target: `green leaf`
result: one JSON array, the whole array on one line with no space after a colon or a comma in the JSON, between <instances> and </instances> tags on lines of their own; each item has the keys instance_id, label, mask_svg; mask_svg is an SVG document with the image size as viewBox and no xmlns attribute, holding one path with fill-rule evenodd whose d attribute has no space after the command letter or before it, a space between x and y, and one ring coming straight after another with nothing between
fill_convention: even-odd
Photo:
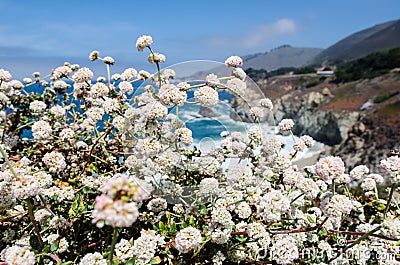
<instances>
[{"instance_id":1,"label":"green leaf","mask_svg":"<svg viewBox=\"0 0 400 265\"><path fill-rule=\"evenodd\" d=\"M177 231L176 224L177 223L173 223L171 226L171 232L174 233Z\"/></svg>"},{"instance_id":2,"label":"green leaf","mask_svg":"<svg viewBox=\"0 0 400 265\"><path fill-rule=\"evenodd\" d=\"M76 213L71 207L68 212L68 215L71 217L76 215Z\"/></svg>"},{"instance_id":3,"label":"green leaf","mask_svg":"<svg viewBox=\"0 0 400 265\"><path fill-rule=\"evenodd\" d=\"M71 204L71 208L75 210L77 209L78 205L78 201L77 200L73 201L73 203Z\"/></svg>"},{"instance_id":4,"label":"green leaf","mask_svg":"<svg viewBox=\"0 0 400 265\"><path fill-rule=\"evenodd\" d=\"M195 219L193 215L191 215L189 220L189 224L192 226L196 225L195 224Z\"/></svg>"},{"instance_id":5,"label":"green leaf","mask_svg":"<svg viewBox=\"0 0 400 265\"><path fill-rule=\"evenodd\" d=\"M182 222L181 227L182 229L187 227L188 226L186 222Z\"/></svg>"},{"instance_id":6,"label":"green leaf","mask_svg":"<svg viewBox=\"0 0 400 265\"><path fill-rule=\"evenodd\" d=\"M380 211L385 210L386 206L387 205L381 204L380 204L376 206L376 209Z\"/></svg>"},{"instance_id":7,"label":"green leaf","mask_svg":"<svg viewBox=\"0 0 400 265\"><path fill-rule=\"evenodd\" d=\"M314 220L310 217L312 216L307 215L307 218L310 223L314 223Z\"/></svg>"},{"instance_id":8,"label":"green leaf","mask_svg":"<svg viewBox=\"0 0 400 265\"><path fill-rule=\"evenodd\" d=\"M159 221L159 228L161 231L165 231L165 226L163 222L161 221Z\"/></svg>"},{"instance_id":9,"label":"green leaf","mask_svg":"<svg viewBox=\"0 0 400 265\"><path fill-rule=\"evenodd\" d=\"M134 265L135 263L135 258L133 258L125 262L125 265Z\"/></svg>"},{"instance_id":10,"label":"green leaf","mask_svg":"<svg viewBox=\"0 0 400 265\"><path fill-rule=\"evenodd\" d=\"M204 205L200 205L200 214L205 215L207 215L208 211L206 206Z\"/></svg>"},{"instance_id":11,"label":"green leaf","mask_svg":"<svg viewBox=\"0 0 400 265\"><path fill-rule=\"evenodd\" d=\"M327 228L323 228L319 231L318 235L321 236L327 236L328 234L327 230L325 229Z\"/></svg>"},{"instance_id":12,"label":"green leaf","mask_svg":"<svg viewBox=\"0 0 400 265\"><path fill-rule=\"evenodd\" d=\"M50 250L53 252L57 251L59 247L59 246L58 242L55 242L51 244Z\"/></svg>"},{"instance_id":13,"label":"green leaf","mask_svg":"<svg viewBox=\"0 0 400 265\"><path fill-rule=\"evenodd\" d=\"M243 236L238 235L234 238L237 240L241 243L245 242L247 239L247 237L243 237Z\"/></svg>"},{"instance_id":14,"label":"green leaf","mask_svg":"<svg viewBox=\"0 0 400 265\"><path fill-rule=\"evenodd\" d=\"M150 264L160 264L162 261L160 257L159 256L155 256L157 257L153 257L150 261Z\"/></svg>"}]
</instances>

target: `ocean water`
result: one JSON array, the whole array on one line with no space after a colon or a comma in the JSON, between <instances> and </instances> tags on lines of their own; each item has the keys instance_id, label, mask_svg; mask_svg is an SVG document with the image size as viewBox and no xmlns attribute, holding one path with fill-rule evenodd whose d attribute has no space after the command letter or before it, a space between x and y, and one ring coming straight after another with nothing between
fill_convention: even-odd
<instances>
[{"instance_id":1,"label":"ocean water","mask_svg":"<svg viewBox=\"0 0 400 265\"><path fill-rule=\"evenodd\" d=\"M231 107L230 101L234 96L224 91L219 92L220 101L212 110L218 115L212 118L204 117L199 113L200 107L198 104L186 104L178 109L179 118L183 121L188 128L192 130L192 134L194 141L193 145L195 145L203 151L209 151L220 146L220 141L224 138L220 135L222 131L235 132L240 132L244 135L247 135L249 128L255 124L236 121L230 117ZM285 141L286 145L284 151L288 152L292 151L292 147L297 137L293 138L292 136L283 136L278 133L277 126L271 125L267 123L259 123L257 124L262 129L265 135L275 136ZM311 148L299 153L298 154L294 161L304 158L311 157L324 151L324 146L322 143L316 142L314 146ZM143 83L135 84L135 92L131 96L133 97L141 93L146 82ZM28 92L40 92L44 89L35 84L27 88ZM22 137L32 138L31 131L29 130L25 130ZM188 91L188 101L194 101L193 91ZM171 107L170 112L176 114L176 109ZM72 92L72 87L71 89L67 92Z\"/></svg>"},{"instance_id":2,"label":"ocean water","mask_svg":"<svg viewBox=\"0 0 400 265\"><path fill-rule=\"evenodd\" d=\"M234 120L230 117L231 107L229 100L225 99L226 100L221 100L219 104L212 109L219 115L216 117L210 118L204 117L198 113L200 109L199 105L186 105L179 108L179 117L192 132L195 145L204 151L209 151L220 146L220 141L224 138L220 136L221 131L236 132L240 132L244 135L246 135L250 127L256 125L260 127L266 136L273 136L283 140L287 144L282 152L289 152L293 151L292 147L299 137L286 136L280 135L277 126L271 125L267 123L248 123ZM324 151L324 144L317 142L315 142L314 146L302 152L299 152L294 161L297 161L303 158L311 157ZM170 112L175 113L175 108Z\"/></svg>"}]
</instances>

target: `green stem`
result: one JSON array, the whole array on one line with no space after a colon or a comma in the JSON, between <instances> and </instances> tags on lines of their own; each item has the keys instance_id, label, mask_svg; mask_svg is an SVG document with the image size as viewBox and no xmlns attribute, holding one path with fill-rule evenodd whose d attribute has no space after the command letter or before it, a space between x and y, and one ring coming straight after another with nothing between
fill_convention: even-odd
<instances>
[{"instance_id":1,"label":"green stem","mask_svg":"<svg viewBox=\"0 0 400 265\"><path fill-rule=\"evenodd\" d=\"M14 130L14 132L15 132L22 129L23 128L27 127L35 123L37 121L32 121L28 123L27 123L23 125L22 125Z\"/></svg>"},{"instance_id":2,"label":"green stem","mask_svg":"<svg viewBox=\"0 0 400 265\"><path fill-rule=\"evenodd\" d=\"M28 212L29 218L34 227L34 229L39 241L39 243L43 248L44 243L40 233L40 230L35 220L34 214L33 211L33 206L29 197L26 201L27 203L28 208Z\"/></svg>"},{"instance_id":3,"label":"green stem","mask_svg":"<svg viewBox=\"0 0 400 265\"><path fill-rule=\"evenodd\" d=\"M3 105L4 109L4 125L3 132L1 138L1 142L4 142L4 137L6 132L7 122L7 108L5 104Z\"/></svg>"},{"instance_id":4,"label":"green stem","mask_svg":"<svg viewBox=\"0 0 400 265\"><path fill-rule=\"evenodd\" d=\"M109 264L110 265L114 264L113 263L113 259L115 248L116 243L118 236L118 228L116 227L114 227L113 232L113 236L111 245L110 249L109 260L108 258Z\"/></svg>"},{"instance_id":5,"label":"green stem","mask_svg":"<svg viewBox=\"0 0 400 265\"><path fill-rule=\"evenodd\" d=\"M179 110L177 104L176 107L176 128L178 128L179 124L179 115L178 117L179 113Z\"/></svg>"},{"instance_id":6,"label":"green stem","mask_svg":"<svg viewBox=\"0 0 400 265\"><path fill-rule=\"evenodd\" d=\"M206 83L200 83L202 84L193 85L187 88L186 90L191 90L189 89L197 88L201 87L206 86Z\"/></svg>"},{"instance_id":7,"label":"green stem","mask_svg":"<svg viewBox=\"0 0 400 265\"><path fill-rule=\"evenodd\" d=\"M185 101L185 104L190 104L195 105L196 104L200 104L200 102L195 101L197 102L193 102Z\"/></svg>"},{"instance_id":8,"label":"green stem","mask_svg":"<svg viewBox=\"0 0 400 265\"><path fill-rule=\"evenodd\" d=\"M15 178L18 178L18 176L13 167L10 161L9 160L8 156L4 150L1 144L0 145L0 152L6 163L9 168L9 169Z\"/></svg>"},{"instance_id":9,"label":"green stem","mask_svg":"<svg viewBox=\"0 0 400 265\"><path fill-rule=\"evenodd\" d=\"M336 181L332 180L332 194L335 195L336 187L335 186L335 182Z\"/></svg>"},{"instance_id":10,"label":"green stem","mask_svg":"<svg viewBox=\"0 0 400 265\"><path fill-rule=\"evenodd\" d=\"M395 188L396 188L396 184L394 183L393 183L390 190L389 196L387 201L385 210L384 215L384 219L385 219L390 205L393 195Z\"/></svg>"},{"instance_id":11,"label":"green stem","mask_svg":"<svg viewBox=\"0 0 400 265\"><path fill-rule=\"evenodd\" d=\"M228 80L236 77L234 76L225 76L227 77L223 77L217 78L220 80Z\"/></svg>"},{"instance_id":12,"label":"green stem","mask_svg":"<svg viewBox=\"0 0 400 265\"><path fill-rule=\"evenodd\" d=\"M160 89L162 84L161 81L161 72L159 64L160 63L156 61L155 63L157 67L157 71L159 83L159 87ZM152 55L153 57L154 55L154 53L152 49L150 49L152 48L148 46L148 48L150 51Z\"/></svg>"},{"instance_id":13,"label":"green stem","mask_svg":"<svg viewBox=\"0 0 400 265\"><path fill-rule=\"evenodd\" d=\"M295 137L292 131L293 130L289 130L289 131L294 143L296 143Z\"/></svg>"},{"instance_id":14,"label":"green stem","mask_svg":"<svg viewBox=\"0 0 400 265\"><path fill-rule=\"evenodd\" d=\"M111 76L110 71L110 66L111 65L107 64L106 63L107 73L108 86L110 89L111 85L110 80Z\"/></svg>"}]
</instances>

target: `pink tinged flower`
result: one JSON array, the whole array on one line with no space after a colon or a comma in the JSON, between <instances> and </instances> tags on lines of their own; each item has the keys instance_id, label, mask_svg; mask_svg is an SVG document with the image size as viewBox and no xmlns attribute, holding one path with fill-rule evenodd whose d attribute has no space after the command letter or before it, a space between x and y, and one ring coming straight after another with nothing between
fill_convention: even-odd
<instances>
[{"instance_id":1,"label":"pink tinged flower","mask_svg":"<svg viewBox=\"0 0 400 265\"><path fill-rule=\"evenodd\" d=\"M206 84L211 87L215 88L221 85L221 83L217 75L213 74L210 74L206 76Z\"/></svg>"},{"instance_id":2,"label":"pink tinged flower","mask_svg":"<svg viewBox=\"0 0 400 265\"><path fill-rule=\"evenodd\" d=\"M167 60L166 59L165 55L158 53L151 53L148 57L149 64L150 63L163 63Z\"/></svg>"},{"instance_id":3,"label":"pink tinged flower","mask_svg":"<svg viewBox=\"0 0 400 265\"><path fill-rule=\"evenodd\" d=\"M225 60L225 65L228 67L239 67L243 65L243 59L238 56L231 56Z\"/></svg>"},{"instance_id":4,"label":"pink tinged flower","mask_svg":"<svg viewBox=\"0 0 400 265\"><path fill-rule=\"evenodd\" d=\"M121 75L122 80L127 81L129 81L135 78L136 78L137 74L138 74L136 70L137 69L132 68L129 68L125 69L123 73Z\"/></svg>"},{"instance_id":5,"label":"pink tinged flower","mask_svg":"<svg viewBox=\"0 0 400 265\"><path fill-rule=\"evenodd\" d=\"M17 89L23 89L24 87L24 86L20 81L16 80L11 80L13 81L9 81L11 82L9 83L12 88Z\"/></svg>"},{"instance_id":6,"label":"pink tinged flower","mask_svg":"<svg viewBox=\"0 0 400 265\"><path fill-rule=\"evenodd\" d=\"M335 194L337 195L333 195L330 199L329 197L325 199L321 202L321 209L326 216L331 217L341 217L343 213L344 214L350 214L354 206L353 205L350 199L344 195L339 194Z\"/></svg>"},{"instance_id":7,"label":"pink tinged flower","mask_svg":"<svg viewBox=\"0 0 400 265\"><path fill-rule=\"evenodd\" d=\"M388 175L392 183L396 183L396 184L400 183L400 157L398 156L393 156L381 161L380 160L380 165L381 169L384 174Z\"/></svg>"},{"instance_id":8,"label":"pink tinged flower","mask_svg":"<svg viewBox=\"0 0 400 265\"><path fill-rule=\"evenodd\" d=\"M255 118L256 119L260 119L264 117L264 110L260 107L253 107L249 110L249 114Z\"/></svg>"},{"instance_id":9,"label":"pink tinged flower","mask_svg":"<svg viewBox=\"0 0 400 265\"><path fill-rule=\"evenodd\" d=\"M303 151L306 147L306 146L303 141L300 140L298 141L293 145L293 149L296 151L300 152Z\"/></svg>"},{"instance_id":10,"label":"pink tinged flower","mask_svg":"<svg viewBox=\"0 0 400 265\"><path fill-rule=\"evenodd\" d=\"M150 78L151 74L149 72L142 70L140 70L138 74L138 78L143 79L141 80L145 80L149 78Z\"/></svg>"},{"instance_id":11,"label":"pink tinged flower","mask_svg":"<svg viewBox=\"0 0 400 265\"><path fill-rule=\"evenodd\" d=\"M0 81L5 82L10 82L12 78L12 76L9 71L3 70L5 69L0 69Z\"/></svg>"},{"instance_id":12,"label":"pink tinged flower","mask_svg":"<svg viewBox=\"0 0 400 265\"><path fill-rule=\"evenodd\" d=\"M46 153L42 159L43 163L48 167L50 172L56 173L61 171L67 167L64 156L60 153L56 151L51 151L53 152Z\"/></svg>"},{"instance_id":13,"label":"pink tinged flower","mask_svg":"<svg viewBox=\"0 0 400 265\"><path fill-rule=\"evenodd\" d=\"M133 87L131 83L127 81L123 81L119 83L119 87L120 91L124 94L132 94L133 90Z\"/></svg>"},{"instance_id":14,"label":"pink tinged flower","mask_svg":"<svg viewBox=\"0 0 400 265\"><path fill-rule=\"evenodd\" d=\"M300 137L300 140L304 143L307 148L311 148L314 144L315 142L313 138L307 135L304 135Z\"/></svg>"},{"instance_id":15,"label":"pink tinged flower","mask_svg":"<svg viewBox=\"0 0 400 265\"><path fill-rule=\"evenodd\" d=\"M132 225L137 219L139 215L137 204L134 202L127 202L122 200L118 200L114 201L109 197L105 195L100 196L96 197L96 201L94 209L92 215L93 218L92 223L94 223L100 228L105 225L109 225L113 227L128 227Z\"/></svg>"},{"instance_id":16,"label":"pink tinged flower","mask_svg":"<svg viewBox=\"0 0 400 265\"><path fill-rule=\"evenodd\" d=\"M3 257L6 264L13 265L21 264L28 265L34 265L36 260L35 261L36 257L34 252L30 251L28 247L24 247L15 245L13 246L5 249L1 252L1 256Z\"/></svg>"},{"instance_id":17,"label":"pink tinged flower","mask_svg":"<svg viewBox=\"0 0 400 265\"><path fill-rule=\"evenodd\" d=\"M191 250L194 249L194 250L202 243L202 239L201 234L199 230L193 227L187 227L178 232L175 238L175 246L177 250L181 253L187 253Z\"/></svg>"},{"instance_id":18,"label":"pink tinged flower","mask_svg":"<svg viewBox=\"0 0 400 265\"><path fill-rule=\"evenodd\" d=\"M48 122L47 121L39 120L32 125L32 133L34 138L38 140L45 140L50 138L52 133L52 128Z\"/></svg>"},{"instance_id":19,"label":"pink tinged flower","mask_svg":"<svg viewBox=\"0 0 400 265\"><path fill-rule=\"evenodd\" d=\"M296 184L296 185L305 195L308 199L315 199L320 191L320 189L316 182L313 180L309 178L302 178L299 183Z\"/></svg>"},{"instance_id":20,"label":"pink tinged flower","mask_svg":"<svg viewBox=\"0 0 400 265\"><path fill-rule=\"evenodd\" d=\"M350 171L350 178L353 180L357 180L361 179L364 175L369 173L369 168L364 165L360 165L358 166L357 166Z\"/></svg>"},{"instance_id":21,"label":"pink tinged flower","mask_svg":"<svg viewBox=\"0 0 400 265\"><path fill-rule=\"evenodd\" d=\"M143 35L138 38L136 42L136 46L139 52L141 52L145 49L143 48L150 47L152 45L153 41L151 36L149 36Z\"/></svg>"},{"instance_id":22,"label":"pink tinged flower","mask_svg":"<svg viewBox=\"0 0 400 265\"><path fill-rule=\"evenodd\" d=\"M172 84L165 84L167 85L162 85L160 89L159 90L158 95L161 103L167 107L171 107L175 105L180 106L184 104L187 99L187 95L185 91L181 91L179 88Z\"/></svg>"},{"instance_id":23,"label":"pink tinged flower","mask_svg":"<svg viewBox=\"0 0 400 265\"><path fill-rule=\"evenodd\" d=\"M92 71L88 68L84 67L82 68L80 68L72 77L73 81L78 83L85 82L89 82L93 79L94 75Z\"/></svg>"},{"instance_id":24,"label":"pink tinged flower","mask_svg":"<svg viewBox=\"0 0 400 265\"><path fill-rule=\"evenodd\" d=\"M114 65L115 61L112 57L108 56L107 56L103 58L103 62L110 65Z\"/></svg>"},{"instance_id":25,"label":"pink tinged flower","mask_svg":"<svg viewBox=\"0 0 400 265\"><path fill-rule=\"evenodd\" d=\"M333 179L339 178L345 171L345 167L344 163L340 157L329 156L327 157L321 158L316 164L315 166L316 174L323 180L327 183L331 183Z\"/></svg>"},{"instance_id":26,"label":"pink tinged flower","mask_svg":"<svg viewBox=\"0 0 400 265\"><path fill-rule=\"evenodd\" d=\"M244 97L245 95L247 86L246 83L238 78L234 78L232 79L227 81L227 87L229 91L236 95L240 97Z\"/></svg>"},{"instance_id":27,"label":"pink tinged flower","mask_svg":"<svg viewBox=\"0 0 400 265\"><path fill-rule=\"evenodd\" d=\"M207 107L213 107L218 104L219 98L218 92L214 89L208 86L204 86L195 91L194 94L195 99L200 102L201 105Z\"/></svg>"},{"instance_id":28,"label":"pink tinged flower","mask_svg":"<svg viewBox=\"0 0 400 265\"><path fill-rule=\"evenodd\" d=\"M245 79L247 75L243 69L241 68L234 68L232 72L232 75L242 80L244 80Z\"/></svg>"},{"instance_id":29,"label":"pink tinged flower","mask_svg":"<svg viewBox=\"0 0 400 265\"><path fill-rule=\"evenodd\" d=\"M60 79L64 77L68 77L72 73L72 69L70 67L66 66L60 66L55 69L52 74L53 74L53 76L56 80Z\"/></svg>"},{"instance_id":30,"label":"pink tinged flower","mask_svg":"<svg viewBox=\"0 0 400 265\"><path fill-rule=\"evenodd\" d=\"M180 128L175 131L175 136L176 140L181 142L185 145L188 146L192 144L193 142L192 132L190 129L186 128Z\"/></svg>"},{"instance_id":31,"label":"pink tinged flower","mask_svg":"<svg viewBox=\"0 0 400 265\"><path fill-rule=\"evenodd\" d=\"M293 120L291 119L283 119L278 125L280 132L284 132L289 131L293 128L294 124Z\"/></svg>"},{"instance_id":32,"label":"pink tinged flower","mask_svg":"<svg viewBox=\"0 0 400 265\"><path fill-rule=\"evenodd\" d=\"M273 104L271 100L271 99L268 98L264 98L260 100L259 103L260 107L265 108L271 111L273 110Z\"/></svg>"}]
</instances>

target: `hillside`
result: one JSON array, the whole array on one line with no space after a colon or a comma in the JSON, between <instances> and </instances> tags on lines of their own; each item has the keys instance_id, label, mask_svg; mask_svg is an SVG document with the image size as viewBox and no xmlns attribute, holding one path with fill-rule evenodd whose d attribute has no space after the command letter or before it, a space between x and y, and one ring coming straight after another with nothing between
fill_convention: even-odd
<instances>
[{"instance_id":1,"label":"hillside","mask_svg":"<svg viewBox=\"0 0 400 265\"><path fill-rule=\"evenodd\" d=\"M320 53L323 49L315 48L308 48L292 47L288 45L284 45L265 53L246 56L245 62L246 68L272 70L284 67L299 67L311 62L316 55Z\"/></svg>"},{"instance_id":2,"label":"hillside","mask_svg":"<svg viewBox=\"0 0 400 265\"><path fill-rule=\"evenodd\" d=\"M340 61L349 61L369 54L373 52L396 47L400 47L400 20L396 20L377 25L372 27L355 33L343 39L324 50L314 58L314 63L319 63L323 61L335 62Z\"/></svg>"},{"instance_id":3,"label":"hillside","mask_svg":"<svg viewBox=\"0 0 400 265\"><path fill-rule=\"evenodd\" d=\"M267 97L273 99L275 107L274 114L276 122L284 118L291 118L296 122L293 131L296 135L309 135L328 146L325 155L340 155L349 167L364 164L371 165L371 169L379 167L379 160L388 156L391 150L400 148L400 75L397 68L390 72L371 79L362 79L336 84L331 82L334 77L324 79L311 75L292 75L276 76L266 79L261 79L256 82Z\"/></svg>"}]
</instances>

